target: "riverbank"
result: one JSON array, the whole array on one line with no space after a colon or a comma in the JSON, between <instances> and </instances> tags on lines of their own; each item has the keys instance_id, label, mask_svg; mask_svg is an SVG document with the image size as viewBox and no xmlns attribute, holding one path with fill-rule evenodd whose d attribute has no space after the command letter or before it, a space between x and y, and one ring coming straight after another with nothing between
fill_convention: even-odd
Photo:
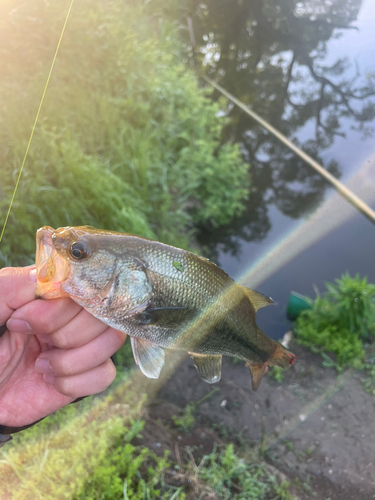
<instances>
[{"instance_id":1,"label":"riverbank","mask_svg":"<svg viewBox=\"0 0 375 500\"><path fill-rule=\"evenodd\" d=\"M210 453L215 443L219 446L230 441L235 443L236 450L244 457L256 449L260 451L266 462L291 483L290 492L302 500L316 498L320 500L369 500L375 498L375 423L372 417L375 405L375 398L364 390L362 382L366 375L361 371L348 370L338 378L334 370L321 367L321 357L293 344L292 349L299 357L296 365L286 372L283 381L276 381L270 376L264 378L258 392L252 392L249 374L243 364L224 358L222 379L217 388L195 411L193 428L184 434L173 425L172 415L183 417L186 406L209 395L213 388L199 379L190 359L185 361L159 392L157 400L149 407L143 442L157 453L169 448L172 458L176 459L176 448L182 451L186 445L194 448L197 461L205 453Z\"/></svg>"}]
</instances>

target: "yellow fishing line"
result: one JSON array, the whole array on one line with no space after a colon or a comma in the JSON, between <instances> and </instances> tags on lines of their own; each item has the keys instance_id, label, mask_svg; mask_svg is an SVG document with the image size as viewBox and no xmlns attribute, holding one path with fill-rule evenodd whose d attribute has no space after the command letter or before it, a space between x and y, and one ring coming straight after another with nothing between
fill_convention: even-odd
<instances>
[{"instance_id":1,"label":"yellow fishing line","mask_svg":"<svg viewBox=\"0 0 375 500\"><path fill-rule=\"evenodd\" d=\"M49 83L63 37L65 30L72 8L74 0L71 1L65 20L52 62L47 79L41 99L34 123L32 129L25 153L23 159L14 190L12 196L5 220L0 237L0 243L1 243L6 227L13 204L24 167L27 158L31 143L34 133L39 117Z\"/></svg>"}]
</instances>

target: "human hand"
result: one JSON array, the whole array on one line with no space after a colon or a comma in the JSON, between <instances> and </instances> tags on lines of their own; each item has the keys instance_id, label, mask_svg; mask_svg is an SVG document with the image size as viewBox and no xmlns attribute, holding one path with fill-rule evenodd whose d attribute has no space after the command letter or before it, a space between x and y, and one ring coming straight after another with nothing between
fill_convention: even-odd
<instances>
[{"instance_id":1,"label":"human hand","mask_svg":"<svg viewBox=\"0 0 375 500\"><path fill-rule=\"evenodd\" d=\"M0 270L0 326L6 324L7 329L0 339L0 425L19 427L35 422L80 397L101 392L112 383L116 374L116 370L110 358L123 344L126 338L125 334L109 327L83 309L69 298L50 300L35 299L36 278L34 268L5 268Z\"/></svg>"}]
</instances>

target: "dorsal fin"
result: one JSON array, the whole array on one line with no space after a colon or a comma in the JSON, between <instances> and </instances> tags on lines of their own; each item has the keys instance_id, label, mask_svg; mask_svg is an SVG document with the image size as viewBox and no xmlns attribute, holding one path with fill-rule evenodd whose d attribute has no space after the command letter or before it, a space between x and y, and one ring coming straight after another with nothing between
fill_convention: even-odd
<instances>
[{"instance_id":1,"label":"dorsal fin","mask_svg":"<svg viewBox=\"0 0 375 500\"><path fill-rule=\"evenodd\" d=\"M243 287L244 290L246 294L249 298L255 310L256 311L261 308L266 306L269 305L275 304L275 303L272 298L268 297L265 295L259 292L250 289L246 287Z\"/></svg>"}]
</instances>

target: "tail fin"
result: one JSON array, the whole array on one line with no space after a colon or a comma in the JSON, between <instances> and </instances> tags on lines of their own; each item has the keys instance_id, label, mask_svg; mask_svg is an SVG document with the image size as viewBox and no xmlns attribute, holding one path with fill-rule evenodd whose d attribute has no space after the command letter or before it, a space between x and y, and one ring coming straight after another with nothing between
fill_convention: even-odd
<instances>
[{"instance_id":1,"label":"tail fin","mask_svg":"<svg viewBox=\"0 0 375 500\"><path fill-rule=\"evenodd\" d=\"M258 388L260 384L263 375L268 371L268 365L275 366L275 365L284 368L286 368L292 365L297 357L296 355L295 355L278 343L276 343L276 348L273 354L267 362L262 363L258 364L254 364L250 362L246 362L246 364L250 370L252 381L252 387L255 392Z\"/></svg>"},{"instance_id":2,"label":"tail fin","mask_svg":"<svg viewBox=\"0 0 375 500\"><path fill-rule=\"evenodd\" d=\"M295 355L279 343L275 343L277 344L275 351L267 363L272 366L278 366L284 368L286 368L292 365L297 357L296 355Z\"/></svg>"}]
</instances>

